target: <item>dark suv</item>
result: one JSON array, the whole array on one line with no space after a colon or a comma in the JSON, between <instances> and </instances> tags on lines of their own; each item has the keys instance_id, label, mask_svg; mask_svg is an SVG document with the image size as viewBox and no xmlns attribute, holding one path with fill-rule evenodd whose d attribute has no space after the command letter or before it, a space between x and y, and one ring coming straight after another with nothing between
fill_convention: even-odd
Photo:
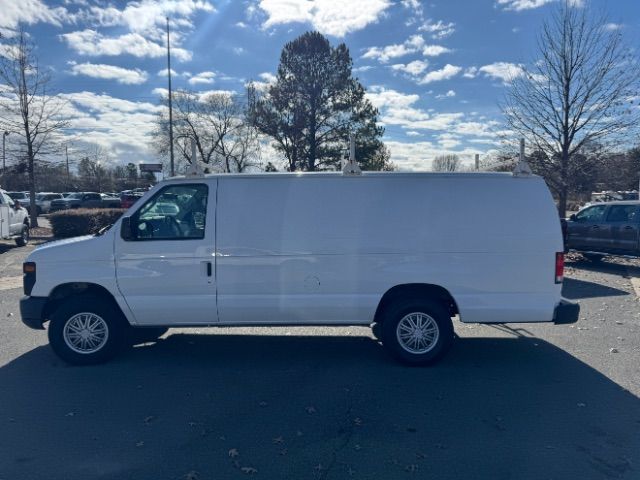
<instances>
[{"instance_id":1,"label":"dark suv","mask_svg":"<svg viewBox=\"0 0 640 480\"><path fill-rule=\"evenodd\" d=\"M566 247L571 250L582 252L587 258L598 260L607 255L621 255L640 256L639 234L640 230L640 201L603 202L589 206L570 216L566 223Z\"/></svg>"}]
</instances>

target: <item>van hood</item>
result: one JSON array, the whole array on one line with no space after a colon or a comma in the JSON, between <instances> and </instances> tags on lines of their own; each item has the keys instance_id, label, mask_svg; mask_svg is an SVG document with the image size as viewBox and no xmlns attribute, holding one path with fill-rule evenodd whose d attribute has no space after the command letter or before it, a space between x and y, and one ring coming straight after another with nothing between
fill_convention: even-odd
<instances>
[{"instance_id":1,"label":"van hood","mask_svg":"<svg viewBox=\"0 0 640 480\"><path fill-rule=\"evenodd\" d=\"M110 230L101 236L88 235L59 240L46 243L39 246L28 256L26 261L40 263L58 263L73 262L87 260L104 260L113 257L113 238Z\"/></svg>"}]
</instances>

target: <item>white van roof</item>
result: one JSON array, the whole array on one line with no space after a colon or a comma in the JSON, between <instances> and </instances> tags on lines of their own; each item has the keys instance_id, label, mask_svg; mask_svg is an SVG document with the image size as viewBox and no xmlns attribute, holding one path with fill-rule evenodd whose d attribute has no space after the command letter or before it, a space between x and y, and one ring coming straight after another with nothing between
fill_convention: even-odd
<instances>
[{"instance_id":1,"label":"white van roof","mask_svg":"<svg viewBox=\"0 0 640 480\"><path fill-rule=\"evenodd\" d=\"M176 181L180 180L191 181L204 178L208 179L217 178L252 178L313 177L342 178L355 178L372 177L393 176L394 178L401 177L455 178L498 178L505 179L516 178L520 179L527 178L539 178L537 175L515 176L510 172L370 172L364 172L359 176L346 175L338 171L332 171L328 172L275 172L253 173L224 173L206 174L202 177L181 176L169 177L160 182Z\"/></svg>"}]
</instances>

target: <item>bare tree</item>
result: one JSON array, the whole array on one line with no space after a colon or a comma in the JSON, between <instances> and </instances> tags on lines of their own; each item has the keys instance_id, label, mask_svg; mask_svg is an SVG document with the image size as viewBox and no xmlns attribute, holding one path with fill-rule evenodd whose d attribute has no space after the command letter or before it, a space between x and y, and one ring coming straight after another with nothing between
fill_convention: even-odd
<instances>
[{"instance_id":1,"label":"bare tree","mask_svg":"<svg viewBox=\"0 0 640 480\"><path fill-rule=\"evenodd\" d=\"M445 155L436 156L432 163L432 171L437 172L454 172L459 170L461 165L460 160L458 156L454 154L449 154Z\"/></svg>"},{"instance_id":2,"label":"bare tree","mask_svg":"<svg viewBox=\"0 0 640 480\"><path fill-rule=\"evenodd\" d=\"M250 166L258 164L260 149L260 144L257 131L245 121L245 111L243 106L234 95L223 93L212 93L204 95L182 90L173 93L174 121L174 137L178 139L177 146L184 163L191 163L191 138L195 139L197 152L200 160L212 169L226 172L243 171ZM162 112L157 119L154 134L154 146L161 155L167 154L169 148L168 123L167 112Z\"/></svg>"},{"instance_id":3,"label":"bare tree","mask_svg":"<svg viewBox=\"0 0 640 480\"><path fill-rule=\"evenodd\" d=\"M0 126L20 137L24 146L29 178L31 226L38 227L35 200L36 183L34 166L41 156L46 154L46 148L52 144L56 133L69 124L59 117L64 104L58 96L48 94L48 89L51 79L50 73L41 69L34 51L35 47L22 29L16 35L3 45L4 54L0 60L0 79L4 84L0 90Z\"/></svg>"},{"instance_id":4,"label":"bare tree","mask_svg":"<svg viewBox=\"0 0 640 480\"><path fill-rule=\"evenodd\" d=\"M584 146L594 142L615 141L638 122L638 109L630 106L637 91L638 64L623 43L620 32L607 28L607 18L591 16L586 7L580 8L565 0L544 24L538 40L538 57L531 67L512 79L512 86L502 107L509 127L526 138L534 150L545 154L535 156L531 164L535 172L541 174L559 199L559 214L565 216L572 175L580 168L580 161L585 157L578 155Z\"/></svg>"}]
</instances>

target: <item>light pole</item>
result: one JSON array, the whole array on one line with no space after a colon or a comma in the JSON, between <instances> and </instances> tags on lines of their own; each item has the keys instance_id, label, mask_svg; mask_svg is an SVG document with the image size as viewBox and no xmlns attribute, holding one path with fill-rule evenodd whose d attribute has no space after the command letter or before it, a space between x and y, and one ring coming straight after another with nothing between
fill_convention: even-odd
<instances>
[{"instance_id":1,"label":"light pole","mask_svg":"<svg viewBox=\"0 0 640 480\"><path fill-rule=\"evenodd\" d=\"M170 155L170 173L173 178L175 174L173 135L173 124L172 101L171 69L170 54L170 40L169 17L166 17L167 43L167 58L168 90L169 123L169 133Z\"/></svg>"},{"instance_id":2,"label":"light pole","mask_svg":"<svg viewBox=\"0 0 640 480\"><path fill-rule=\"evenodd\" d=\"M11 132L5 131L4 130L2 137L2 166L3 166L2 170L2 174L3 180L6 172L6 138L9 134Z\"/></svg>"}]
</instances>

